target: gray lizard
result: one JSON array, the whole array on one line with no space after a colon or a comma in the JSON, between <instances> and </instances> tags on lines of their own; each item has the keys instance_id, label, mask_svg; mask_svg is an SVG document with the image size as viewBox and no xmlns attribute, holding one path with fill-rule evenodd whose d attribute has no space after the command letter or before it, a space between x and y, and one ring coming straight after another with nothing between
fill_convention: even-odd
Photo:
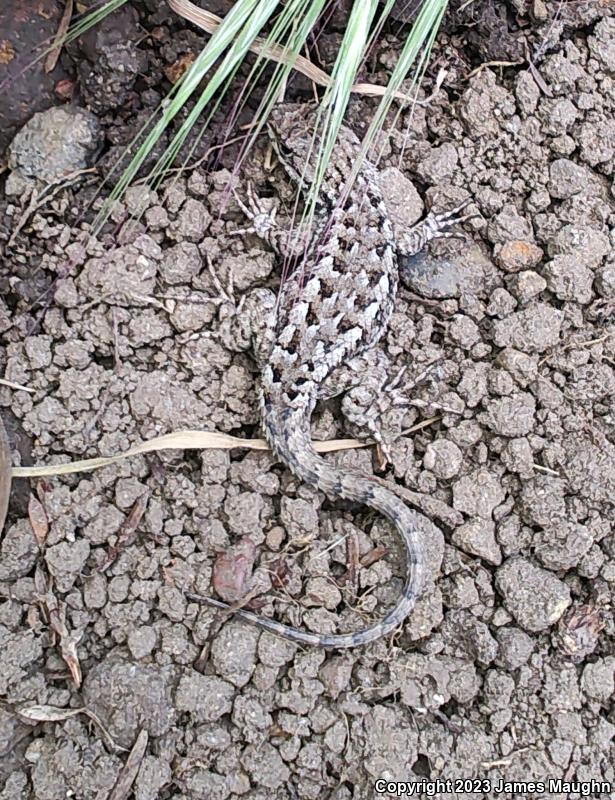
<instances>
[{"instance_id":1,"label":"gray lizard","mask_svg":"<svg viewBox=\"0 0 615 800\"><path fill-rule=\"evenodd\" d=\"M398 255L416 255L431 239L453 236L448 228L469 218L460 213L467 203L444 214L429 213L424 220L406 233L396 237L378 184L376 168L365 160L344 202L339 197L358 155L361 143L351 130L343 127L321 187L313 237L294 271L283 284L278 299L266 290L255 290L245 301L238 317L246 329L261 371L260 401L264 431L272 450L299 478L330 496L358 502L375 509L394 523L405 545L408 572L399 602L380 620L362 630L344 634L321 634L300 630L241 609L236 616L294 641L327 648L347 648L368 643L392 631L407 617L424 588L426 575L423 532L426 520L372 476L337 468L316 453L311 443L310 420L317 402L349 389L369 398L362 416L375 440L384 443L377 423L383 400L395 385L374 356L374 347L387 331L398 288ZM277 155L293 182L305 189L313 177L315 108L309 104L284 107L274 111L267 126ZM239 201L254 230L281 255L297 257L300 251L288 232L276 224L275 211L267 210L249 189L247 203ZM187 592L187 596L219 608L230 608L224 602Z\"/></svg>"}]
</instances>

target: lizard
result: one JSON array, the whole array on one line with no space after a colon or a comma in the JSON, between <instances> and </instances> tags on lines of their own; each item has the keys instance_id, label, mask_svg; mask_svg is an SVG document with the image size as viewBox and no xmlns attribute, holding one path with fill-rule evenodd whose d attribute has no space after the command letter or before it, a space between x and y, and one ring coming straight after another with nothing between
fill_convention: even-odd
<instances>
[{"instance_id":1,"label":"lizard","mask_svg":"<svg viewBox=\"0 0 615 800\"><path fill-rule=\"evenodd\" d=\"M416 255L430 240L457 235L449 229L471 216L460 213L469 201L442 215L431 212L408 232L396 236L378 184L376 166L364 159L344 200L339 202L341 192L359 153L360 141L353 131L343 125L319 191L314 231L308 248L298 247L290 241L292 233L276 223L276 208L268 208L248 186L247 203L234 194L250 225L240 233L255 232L281 256L298 258L299 263L282 285L278 298L267 289L257 289L241 301L241 311L235 318L243 328L244 347L253 349L260 371L260 408L263 428L272 451L300 479L331 497L358 502L381 513L395 525L406 548L407 572L404 588L395 606L382 619L359 631L339 634L322 634L296 628L242 609L237 610L216 599L186 592L187 597L223 609L231 609L238 617L298 643L328 648L350 648L371 642L396 629L411 612L427 581L423 535L427 520L374 477L355 470L341 470L316 453L311 442L310 421L317 402L347 391L358 392L364 407L362 414L374 439L385 446L378 422L383 398L396 387L397 379L387 383L387 370L374 354L374 347L387 331L399 284L398 255ZM304 191L314 175L316 108L313 104L286 105L273 110L267 125L273 148L292 182Z\"/></svg>"}]
</instances>

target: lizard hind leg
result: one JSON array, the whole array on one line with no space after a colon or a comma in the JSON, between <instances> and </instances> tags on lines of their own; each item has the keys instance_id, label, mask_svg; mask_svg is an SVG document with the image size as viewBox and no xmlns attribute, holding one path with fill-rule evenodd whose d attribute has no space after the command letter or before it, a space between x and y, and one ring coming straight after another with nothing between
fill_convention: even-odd
<instances>
[{"instance_id":1,"label":"lizard hind leg","mask_svg":"<svg viewBox=\"0 0 615 800\"><path fill-rule=\"evenodd\" d=\"M342 411L347 420L359 430L374 440L378 446L380 467L384 468L392 459L390 448L401 434L401 422L402 414L395 415L394 411L409 407L408 398L399 390L399 385L407 368L403 366L391 380L386 380L377 386L372 384L361 384L354 387L344 395L342 402Z\"/></svg>"},{"instance_id":2,"label":"lizard hind leg","mask_svg":"<svg viewBox=\"0 0 615 800\"><path fill-rule=\"evenodd\" d=\"M391 377L391 364L381 349L375 348L357 357L335 370L321 388L318 397L321 401L344 393L341 405L342 414L356 430L359 438L369 438L377 443L385 461L390 461L390 445L400 436L401 424L402 413L394 414L395 410L405 408L409 405L408 397L399 388L407 368L404 366Z\"/></svg>"}]
</instances>

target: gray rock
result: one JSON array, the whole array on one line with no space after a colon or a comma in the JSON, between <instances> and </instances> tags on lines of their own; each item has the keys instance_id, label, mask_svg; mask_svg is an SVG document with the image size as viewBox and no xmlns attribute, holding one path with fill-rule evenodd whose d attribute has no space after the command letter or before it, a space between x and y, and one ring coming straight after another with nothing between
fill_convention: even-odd
<instances>
[{"instance_id":1,"label":"gray rock","mask_svg":"<svg viewBox=\"0 0 615 800\"><path fill-rule=\"evenodd\" d=\"M211 658L218 674L235 686L242 687L249 681L256 666L256 651L257 643L261 633L258 629L247 626L244 623L229 621L219 632L213 641L211 647Z\"/></svg>"},{"instance_id":2,"label":"gray rock","mask_svg":"<svg viewBox=\"0 0 615 800\"><path fill-rule=\"evenodd\" d=\"M568 520L561 520L557 524L549 526L535 534L533 542L535 555L542 564L547 568L554 571L567 571L577 566L585 554L589 552L593 544L593 538L587 526Z\"/></svg>"},{"instance_id":3,"label":"gray rock","mask_svg":"<svg viewBox=\"0 0 615 800\"><path fill-rule=\"evenodd\" d=\"M597 228L579 224L568 224L561 228L549 243L548 250L550 256L565 255L575 255L586 267L593 268L599 266L603 259L610 251L609 237L606 233Z\"/></svg>"},{"instance_id":4,"label":"gray rock","mask_svg":"<svg viewBox=\"0 0 615 800\"><path fill-rule=\"evenodd\" d=\"M570 591L568 586L549 572L534 565L522 557L517 556L509 559L496 572L496 587L503 597L505 606L524 629L534 632L544 631L559 620L571 601Z\"/></svg>"},{"instance_id":5,"label":"gray rock","mask_svg":"<svg viewBox=\"0 0 615 800\"><path fill-rule=\"evenodd\" d=\"M512 239L504 242L502 245L495 247L496 260L501 269L509 273L514 273L533 268L540 262L543 256L543 252L541 248L529 241L522 239Z\"/></svg>"},{"instance_id":6,"label":"gray rock","mask_svg":"<svg viewBox=\"0 0 615 800\"><path fill-rule=\"evenodd\" d=\"M427 446L423 462L424 467L432 471L437 477L445 480L454 477L459 471L463 458L460 448L452 441L445 439L440 439L431 443Z\"/></svg>"},{"instance_id":7,"label":"gray rock","mask_svg":"<svg viewBox=\"0 0 615 800\"><path fill-rule=\"evenodd\" d=\"M170 699L170 688L167 674L158 667L139 665L112 654L91 669L85 678L83 686L84 704L100 718L114 740L125 747L131 748L140 728L145 728L151 736L161 736L169 731L174 718L174 711Z\"/></svg>"},{"instance_id":8,"label":"gray rock","mask_svg":"<svg viewBox=\"0 0 615 800\"><path fill-rule=\"evenodd\" d=\"M55 580L57 588L60 592L66 592L70 590L81 572L90 554L90 542L78 538L75 542L62 542L46 549L45 558L49 571Z\"/></svg>"},{"instance_id":9,"label":"gray rock","mask_svg":"<svg viewBox=\"0 0 615 800\"><path fill-rule=\"evenodd\" d=\"M386 204L387 210L394 224L402 230L406 230L416 223L422 216L424 208L423 200L412 182L396 167L388 167L378 172L377 179Z\"/></svg>"},{"instance_id":10,"label":"gray rock","mask_svg":"<svg viewBox=\"0 0 615 800\"><path fill-rule=\"evenodd\" d=\"M176 245L164 251L163 258L159 269L160 275L168 284L173 285L185 283L189 284L195 276L199 274L203 266L203 262L196 244L188 242L181 242Z\"/></svg>"},{"instance_id":11,"label":"gray rock","mask_svg":"<svg viewBox=\"0 0 615 800\"><path fill-rule=\"evenodd\" d=\"M515 95L519 109L525 114L528 115L535 111L537 105L540 98L540 91L529 70L519 71L515 83Z\"/></svg>"},{"instance_id":12,"label":"gray rock","mask_svg":"<svg viewBox=\"0 0 615 800\"><path fill-rule=\"evenodd\" d=\"M519 628L511 627L507 627L495 633L499 644L499 652L496 660L496 664L510 670L516 669L524 664L529 660L534 648L534 640L529 635Z\"/></svg>"},{"instance_id":13,"label":"gray rock","mask_svg":"<svg viewBox=\"0 0 615 800\"><path fill-rule=\"evenodd\" d=\"M423 181L436 185L450 178L454 173L458 163L458 155L455 147L451 143L447 142L440 146L432 148L425 158L421 159L416 168L416 172Z\"/></svg>"},{"instance_id":14,"label":"gray rock","mask_svg":"<svg viewBox=\"0 0 615 800\"><path fill-rule=\"evenodd\" d=\"M200 723L215 721L222 716L231 712L235 689L232 684L216 676L203 675L195 670L187 670L180 680L175 696L175 706L180 711L189 712L195 722Z\"/></svg>"},{"instance_id":15,"label":"gray rock","mask_svg":"<svg viewBox=\"0 0 615 800\"><path fill-rule=\"evenodd\" d=\"M155 628L151 626L145 625L130 630L127 641L128 648L135 659L141 659L147 657L153 650L156 644L157 636Z\"/></svg>"},{"instance_id":16,"label":"gray rock","mask_svg":"<svg viewBox=\"0 0 615 800\"><path fill-rule=\"evenodd\" d=\"M522 519L528 524L539 526L555 525L561 520L565 518L566 512L565 495L566 483L562 479L548 475L538 475L523 484L518 500L518 504Z\"/></svg>"},{"instance_id":17,"label":"gray rock","mask_svg":"<svg viewBox=\"0 0 615 800\"><path fill-rule=\"evenodd\" d=\"M36 562L39 554L39 549L29 520L21 519L5 531L0 548L0 580L14 580L28 574Z\"/></svg>"},{"instance_id":18,"label":"gray rock","mask_svg":"<svg viewBox=\"0 0 615 800\"><path fill-rule=\"evenodd\" d=\"M481 339L479 329L475 322L467 316L462 314L458 314L453 317L449 324L447 332L450 338L464 349L468 350Z\"/></svg>"},{"instance_id":19,"label":"gray rock","mask_svg":"<svg viewBox=\"0 0 615 800\"><path fill-rule=\"evenodd\" d=\"M487 520L491 518L493 510L505 500L505 492L501 485L500 479L486 468L479 468L474 472L457 480L453 486L453 507L471 517L479 517Z\"/></svg>"},{"instance_id":20,"label":"gray rock","mask_svg":"<svg viewBox=\"0 0 615 800\"><path fill-rule=\"evenodd\" d=\"M485 290L486 278L493 270L493 266L478 247L469 247L453 258L436 258L424 251L410 258L400 257L400 277L404 284L411 290L427 298L440 299L458 297L462 294L482 294Z\"/></svg>"},{"instance_id":21,"label":"gray rock","mask_svg":"<svg viewBox=\"0 0 615 800\"><path fill-rule=\"evenodd\" d=\"M607 17L598 22L594 29L594 35L588 37L588 43L591 55L599 61L603 69L608 73L615 74L615 19Z\"/></svg>"},{"instance_id":22,"label":"gray rock","mask_svg":"<svg viewBox=\"0 0 615 800\"><path fill-rule=\"evenodd\" d=\"M486 420L487 424L491 430L500 435L514 438L526 435L533 430L536 405L533 395L527 392L519 392L510 396L490 400L487 411Z\"/></svg>"},{"instance_id":23,"label":"gray rock","mask_svg":"<svg viewBox=\"0 0 615 800\"><path fill-rule=\"evenodd\" d=\"M482 519L478 519L465 523L454 531L452 537L453 543L465 552L478 557L496 566L500 564L502 560L501 550L495 538L495 527L493 521Z\"/></svg>"},{"instance_id":24,"label":"gray rock","mask_svg":"<svg viewBox=\"0 0 615 800\"><path fill-rule=\"evenodd\" d=\"M496 363L504 369L508 371L517 383L524 388L536 378L538 373L538 357L529 355L513 348L506 348L497 356Z\"/></svg>"},{"instance_id":25,"label":"gray rock","mask_svg":"<svg viewBox=\"0 0 615 800\"><path fill-rule=\"evenodd\" d=\"M520 303L525 304L547 288L547 281L540 275L532 270L525 270L512 277L508 284L512 292Z\"/></svg>"},{"instance_id":26,"label":"gray rock","mask_svg":"<svg viewBox=\"0 0 615 800\"><path fill-rule=\"evenodd\" d=\"M22 176L48 183L56 182L61 178L91 165L102 144L102 136L100 124L95 116L86 110L71 106L54 107L34 115L15 137L9 147L8 152L9 167L14 170L18 170Z\"/></svg>"},{"instance_id":27,"label":"gray rock","mask_svg":"<svg viewBox=\"0 0 615 800\"><path fill-rule=\"evenodd\" d=\"M598 658L596 662L586 664L583 670L581 681L581 687L588 696L606 705L612 697L615 690L615 656L608 656L605 658Z\"/></svg>"},{"instance_id":28,"label":"gray rock","mask_svg":"<svg viewBox=\"0 0 615 800\"><path fill-rule=\"evenodd\" d=\"M615 263L610 263L605 265L597 271L595 283L596 289L600 296L607 299L611 299L615 298Z\"/></svg>"},{"instance_id":29,"label":"gray rock","mask_svg":"<svg viewBox=\"0 0 615 800\"><path fill-rule=\"evenodd\" d=\"M511 346L526 353L541 353L555 346L559 341L562 319L562 312L545 303L535 303L522 310L514 313L502 320L496 320L493 324L494 343L500 347Z\"/></svg>"},{"instance_id":30,"label":"gray rock","mask_svg":"<svg viewBox=\"0 0 615 800\"><path fill-rule=\"evenodd\" d=\"M580 258L574 255L557 255L544 266L544 275L546 279L548 288L561 300L586 304L590 302L592 297L593 272L588 269Z\"/></svg>"},{"instance_id":31,"label":"gray rock","mask_svg":"<svg viewBox=\"0 0 615 800\"><path fill-rule=\"evenodd\" d=\"M565 158L555 160L551 163L549 171L549 182L548 187L550 195L557 199L567 199L579 193L588 187L590 175L587 169L570 160Z\"/></svg>"},{"instance_id":32,"label":"gray rock","mask_svg":"<svg viewBox=\"0 0 615 800\"><path fill-rule=\"evenodd\" d=\"M563 135L567 133L578 118L578 112L575 106L569 98L559 98L552 100L543 100L540 109L540 115L543 120L543 131L553 136Z\"/></svg>"}]
</instances>

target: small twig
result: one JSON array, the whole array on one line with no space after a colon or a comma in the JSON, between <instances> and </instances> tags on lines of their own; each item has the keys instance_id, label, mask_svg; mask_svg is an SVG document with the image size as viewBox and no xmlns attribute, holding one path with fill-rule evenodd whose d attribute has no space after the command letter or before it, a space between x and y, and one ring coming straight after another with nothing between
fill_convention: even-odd
<instances>
[{"instance_id":1,"label":"small twig","mask_svg":"<svg viewBox=\"0 0 615 800\"><path fill-rule=\"evenodd\" d=\"M117 309L112 307L113 338L114 340L114 369L116 373L120 372L122 366L121 361L119 345L119 324L117 316Z\"/></svg>"},{"instance_id":2,"label":"small twig","mask_svg":"<svg viewBox=\"0 0 615 800\"><path fill-rule=\"evenodd\" d=\"M321 551L310 560L315 561L328 553L334 549L348 538L349 534L347 533L337 539L325 549ZM295 555L299 555L303 552L311 548L304 548L304 549L295 553Z\"/></svg>"},{"instance_id":3,"label":"small twig","mask_svg":"<svg viewBox=\"0 0 615 800\"><path fill-rule=\"evenodd\" d=\"M357 534L352 531L347 540L347 583L351 600L355 602L358 594L358 584L359 556L359 546Z\"/></svg>"},{"instance_id":4,"label":"small twig","mask_svg":"<svg viewBox=\"0 0 615 800\"><path fill-rule=\"evenodd\" d=\"M508 758L487 762L481 762L481 767L485 769L491 769L489 768L504 766L504 767L509 766L512 762L514 756L524 752L530 749L529 747L523 747L511 753Z\"/></svg>"},{"instance_id":5,"label":"small twig","mask_svg":"<svg viewBox=\"0 0 615 800\"><path fill-rule=\"evenodd\" d=\"M15 241L19 233L26 224L33 213L41 208L48 203L62 190L68 187L84 174L95 172L95 168L89 168L76 171L60 178L46 185L39 191L34 190L31 195L28 205L18 220L7 243L7 247L10 247Z\"/></svg>"},{"instance_id":6,"label":"small twig","mask_svg":"<svg viewBox=\"0 0 615 800\"><path fill-rule=\"evenodd\" d=\"M549 468L533 462L533 468L537 470L557 477L561 477L559 472L555 470Z\"/></svg>"},{"instance_id":7,"label":"small twig","mask_svg":"<svg viewBox=\"0 0 615 800\"><path fill-rule=\"evenodd\" d=\"M548 97L553 97L553 93L540 74L539 70L535 65L530 55L529 48L526 41L525 46L525 55L531 73L534 80L543 93Z\"/></svg>"},{"instance_id":8,"label":"small twig","mask_svg":"<svg viewBox=\"0 0 615 800\"><path fill-rule=\"evenodd\" d=\"M381 560L388 552L388 549L382 545L378 545L370 550L363 556L359 559L360 566L363 568L367 568Z\"/></svg>"},{"instance_id":9,"label":"small twig","mask_svg":"<svg viewBox=\"0 0 615 800\"><path fill-rule=\"evenodd\" d=\"M25 391L31 393L35 393L34 389L0 378L0 384L16 390L20 390Z\"/></svg>"},{"instance_id":10,"label":"small twig","mask_svg":"<svg viewBox=\"0 0 615 800\"><path fill-rule=\"evenodd\" d=\"M435 422L439 421L443 418L440 416L435 416L426 419L408 428L403 430L400 435L402 436L406 436L411 433L418 431L431 425Z\"/></svg>"},{"instance_id":11,"label":"small twig","mask_svg":"<svg viewBox=\"0 0 615 800\"><path fill-rule=\"evenodd\" d=\"M136 530L141 519L147 507L147 503L150 492L146 491L137 499L126 518L119 529L115 546L110 549L105 560L98 570L101 573L106 571L113 563L124 549L133 542L136 536Z\"/></svg>"},{"instance_id":12,"label":"small twig","mask_svg":"<svg viewBox=\"0 0 615 800\"><path fill-rule=\"evenodd\" d=\"M566 345L563 348L564 351L579 348L592 346L592 345L601 343L605 341L612 336L615 335L615 331L611 331L597 338L577 343L573 342Z\"/></svg>"},{"instance_id":13,"label":"small twig","mask_svg":"<svg viewBox=\"0 0 615 800\"><path fill-rule=\"evenodd\" d=\"M48 54L44 66L45 73L50 73L55 67L61 53L67 31L69 27L73 11L73 0L66 0L65 7L51 50Z\"/></svg>"},{"instance_id":14,"label":"small twig","mask_svg":"<svg viewBox=\"0 0 615 800\"><path fill-rule=\"evenodd\" d=\"M524 63L523 60L519 61L499 61L495 60L495 61L486 62L481 64L465 76L463 80L467 81L485 69L494 66L508 67L509 66L516 66Z\"/></svg>"},{"instance_id":15,"label":"small twig","mask_svg":"<svg viewBox=\"0 0 615 800\"><path fill-rule=\"evenodd\" d=\"M94 415L88 421L83 430L83 435L87 440L98 421L104 412L110 393L111 383L109 382L104 389L99 401L99 406Z\"/></svg>"}]
</instances>

